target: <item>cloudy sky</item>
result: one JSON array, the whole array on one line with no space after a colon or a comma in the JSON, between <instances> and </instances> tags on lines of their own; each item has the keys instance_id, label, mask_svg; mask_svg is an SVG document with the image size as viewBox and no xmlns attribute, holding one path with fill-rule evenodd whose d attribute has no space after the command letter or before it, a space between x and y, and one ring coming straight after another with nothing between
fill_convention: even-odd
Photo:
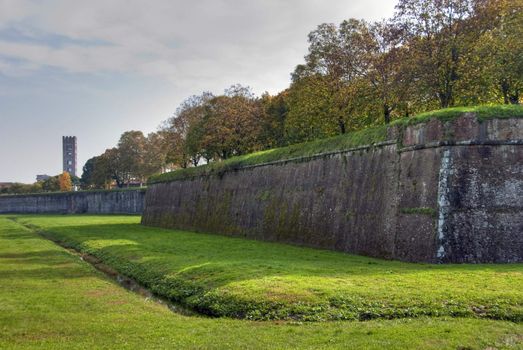
<instances>
[{"instance_id":1,"label":"cloudy sky","mask_svg":"<svg viewBox=\"0 0 523 350\"><path fill-rule=\"evenodd\" d=\"M205 91L220 93L235 82L248 85L258 94L265 91L276 93L288 86L290 75L296 64L301 63L307 50L307 34L322 22L337 23L351 17L376 20L393 15L394 0L351 1L347 0L141 0L92 0L88 1L58 0L0 0L0 181L34 182L36 174L58 174L61 170L61 135L74 135L78 137L79 157L79 171L87 159L115 145L121 132L128 130L154 131L161 122L169 117L184 98Z\"/></svg>"}]
</instances>

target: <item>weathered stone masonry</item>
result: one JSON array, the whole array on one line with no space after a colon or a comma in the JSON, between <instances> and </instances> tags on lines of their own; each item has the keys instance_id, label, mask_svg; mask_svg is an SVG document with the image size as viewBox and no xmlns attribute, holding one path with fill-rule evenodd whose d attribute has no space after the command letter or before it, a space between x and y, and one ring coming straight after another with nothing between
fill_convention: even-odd
<instances>
[{"instance_id":1,"label":"weathered stone masonry","mask_svg":"<svg viewBox=\"0 0 523 350\"><path fill-rule=\"evenodd\" d=\"M311 157L242 168L219 175L200 176L188 179L151 185L147 191L142 222L146 225L193 230L318 247L383 258L423 262L523 262L523 118L495 119L479 122L474 115L466 114L454 121L446 122L436 120L403 128L389 128L390 140L381 144Z\"/></svg>"},{"instance_id":2,"label":"weathered stone masonry","mask_svg":"<svg viewBox=\"0 0 523 350\"><path fill-rule=\"evenodd\" d=\"M78 214L84 213L97 214L141 214L143 211L145 192L142 188L137 190L113 191L98 191L80 192L26 195L4 196L0 196L0 214L11 213L26 213L30 214L43 213Z\"/></svg>"}]
</instances>

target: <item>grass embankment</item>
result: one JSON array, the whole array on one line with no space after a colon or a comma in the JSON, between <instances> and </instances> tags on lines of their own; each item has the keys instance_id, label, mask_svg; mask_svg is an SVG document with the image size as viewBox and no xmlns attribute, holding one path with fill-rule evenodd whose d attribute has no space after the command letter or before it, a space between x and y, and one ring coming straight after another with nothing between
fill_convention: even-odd
<instances>
[{"instance_id":1,"label":"grass embankment","mask_svg":"<svg viewBox=\"0 0 523 350\"><path fill-rule=\"evenodd\" d=\"M368 258L329 251L212 235L162 229L140 226L138 217L98 216L29 216L17 218L22 223L36 225L51 238L77 250L93 255L125 275L133 278L154 292L204 314L258 320L278 319L315 321L334 320L359 320L405 318L425 316L446 316L500 319L523 322L523 264L485 265L442 265L414 264Z\"/></svg>"},{"instance_id":2,"label":"grass embankment","mask_svg":"<svg viewBox=\"0 0 523 350\"><path fill-rule=\"evenodd\" d=\"M266 150L231 158L226 160L188 168L176 170L168 173L150 176L147 184L172 181L200 175L217 174L247 166L257 165L271 162L311 156L323 153L333 152L386 141L387 129L384 125L378 127L365 129L347 134L284 147Z\"/></svg>"},{"instance_id":3,"label":"grass embankment","mask_svg":"<svg viewBox=\"0 0 523 350\"><path fill-rule=\"evenodd\" d=\"M359 322L295 323L281 322L256 322L225 319L213 319L175 314L164 307L125 290L110 281L84 261L8 219L0 215L0 349L241 349L483 349L489 347L508 349L522 347L523 325L504 321L473 319L429 318ZM105 225L109 229L134 223L138 219L110 217L92 218L84 217L79 224L85 226L83 230L89 230L89 225ZM110 237L111 233L105 233L94 241L84 243L88 245L112 247L131 245L139 252L141 243L125 241L123 237ZM60 217L44 219L48 225L71 227L78 218L60 223ZM192 255L197 256L202 253L195 250Z\"/></svg>"},{"instance_id":4,"label":"grass embankment","mask_svg":"<svg viewBox=\"0 0 523 350\"><path fill-rule=\"evenodd\" d=\"M191 168L181 169L164 174L155 175L149 178L148 184L173 181L202 175L217 174L247 166L257 165L271 162L311 156L324 153L341 151L361 146L384 142L387 138L387 126L382 125L337 136L299 144L257 152L241 156L234 157L220 162L216 162ZM495 118L523 117L523 106L517 105L497 105L489 106L455 107L428 112L409 118L396 119L390 124L402 127L426 122L432 119L438 119L444 121L450 121L467 112L475 113L479 121Z\"/></svg>"}]
</instances>

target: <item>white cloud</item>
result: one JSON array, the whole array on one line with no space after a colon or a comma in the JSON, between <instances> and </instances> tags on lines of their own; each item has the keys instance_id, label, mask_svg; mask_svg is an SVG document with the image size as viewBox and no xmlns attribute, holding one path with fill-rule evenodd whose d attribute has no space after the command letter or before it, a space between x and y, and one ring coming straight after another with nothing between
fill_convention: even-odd
<instances>
[{"instance_id":1,"label":"white cloud","mask_svg":"<svg viewBox=\"0 0 523 350\"><path fill-rule=\"evenodd\" d=\"M194 2L161 0L151 1L100 0L82 1L63 0L31 2L24 1L0 0L0 28L18 27L32 33L41 34L43 38L53 35L70 38L78 41L55 47L44 40L40 43L12 42L0 39L0 55L28 62L34 67L56 67L75 73L119 72L160 77L179 83L208 78L211 82L229 77L256 85L274 72L278 72L278 80L265 89L282 88L288 80L288 75L306 52L306 34L321 22L338 22L347 17L364 17L368 19L377 19L391 14L392 1L369 0L365 3L344 1L295 0L287 1L202 0ZM106 45L85 45L81 42L100 42Z\"/></svg>"}]
</instances>

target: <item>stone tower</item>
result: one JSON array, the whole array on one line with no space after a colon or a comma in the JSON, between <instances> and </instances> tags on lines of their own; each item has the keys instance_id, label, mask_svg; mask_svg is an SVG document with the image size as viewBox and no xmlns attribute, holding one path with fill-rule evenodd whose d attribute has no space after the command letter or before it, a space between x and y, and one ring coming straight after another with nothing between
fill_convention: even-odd
<instances>
[{"instance_id":1,"label":"stone tower","mask_svg":"<svg viewBox=\"0 0 523 350\"><path fill-rule=\"evenodd\" d=\"M76 176L77 172L77 140L76 136L63 136L63 171L67 171L71 176Z\"/></svg>"}]
</instances>

